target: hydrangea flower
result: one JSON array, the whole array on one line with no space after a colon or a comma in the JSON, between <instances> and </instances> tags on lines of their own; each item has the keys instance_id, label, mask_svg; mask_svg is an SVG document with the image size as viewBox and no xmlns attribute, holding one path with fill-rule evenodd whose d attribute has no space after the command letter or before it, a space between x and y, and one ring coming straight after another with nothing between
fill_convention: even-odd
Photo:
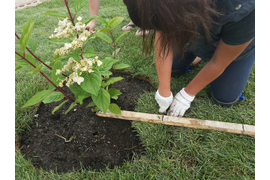
<instances>
[{"instance_id":1,"label":"hydrangea flower","mask_svg":"<svg viewBox=\"0 0 270 180\"><path fill-rule=\"evenodd\" d=\"M61 71L60 69L56 69L56 75L58 75L62 72Z\"/></svg>"},{"instance_id":2,"label":"hydrangea flower","mask_svg":"<svg viewBox=\"0 0 270 180\"><path fill-rule=\"evenodd\" d=\"M104 63L102 61L98 60L96 61L98 66L100 66Z\"/></svg>"},{"instance_id":3,"label":"hydrangea flower","mask_svg":"<svg viewBox=\"0 0 270 180\"><path fill-rule=\"evenodd\" d=\"M79 21L83 20L82 19L82 17L80 16L76 19Z\"/></svg>"},{"instance_id":4,"label":"hydrangea flower","mask_svg":"<svg viewBox=\"0 0 270 180\"><path fill-rule=\"evenodd\" d=\"M72 50L74 50L78 48L82 48L84 40L85 41L86 41L88 37L92 34L93 34L94 30L92 33L86 30L84 30L82 34L78 37L80 38L76 38L70 43L65 43L64 47L62 47L60 48L55 50L54 54L59 55L57 54L62 55L64 55L68 53Z\"/></svg>"},{"instance_id":5,"label":"hydrangea flower","mask_svg":"<svg viewBox=\"0 0 270 180\"><path fill-rule=\"evenodd\" d=\"M65 43L63 47L59 47L61 48L55 50L54 54L59 55L65 55L79 48L83 47L84 43L88 38L88 37L94 33L95 33L95 29L90 31L85 30L86 25L81 22L82 18L80 16L76 19L80 22L77 22L74 27L69 21L68 23L68 18L66 18L62 21L59 21L58 24L59 27L55 28L54 32L57 34L51 34L50 38L59 38L68 37L74 32L78 33L81 32L81 34L75 34L73 41L70 43ZM84 80L83 76L82 78L81 76L83 72L92 73L95 71L92 69L94 64L98 65L96 66L100 66L104 63L102 61L98 60L98 56L97 55L94 59L90 58L81 58L80 56L80 62L78 62L71 57L69 59L66 65L61 69L57 69L56 71L56 75L60 74L63 71L72 71L71 74L58 84L58 86L63 87L63 82L66 81L66 86L69 86L76 82L79 86Z\"/></svg>"},{"instance_id":6,"label":"hydrangea flower","mask_svg":"<svg viewBox=\"0 0 270 180\"><path fill-rule=\"evenodd\" d=\"M82 77L76 76L78 77L74 77L73 80L75 83L76 81L79 86L84 80L84 78Z\"/></svg>"},{"instance_id":7,"label":"hydrangea flower","mask_svg":"<svg viewBox=\"0 0 270 180\"><path fill-rule=\"evenodd\" d=\"M85 58L80 60L80 62L78 62L71 57L69 59L66 65L65 64L61 71L57 69L56 72L57 73L64 71L74 71L68 76L70 77L66 77L65 79L66 83L67 81L66 86L70 87L69 86L76 82L79 86L84 80L84 78L80 76L84 72L92 73L94 72L93 68L92 70L93 64L98 64L96 65L100 66L104 63L98 59L98 56L96 56L95 59L89 58ZM63 85L64 79L62 82L57 85L60 85L58 86ZM78 73L79 69L80 71L79 76Z\"/></svg>"}]
</instances>

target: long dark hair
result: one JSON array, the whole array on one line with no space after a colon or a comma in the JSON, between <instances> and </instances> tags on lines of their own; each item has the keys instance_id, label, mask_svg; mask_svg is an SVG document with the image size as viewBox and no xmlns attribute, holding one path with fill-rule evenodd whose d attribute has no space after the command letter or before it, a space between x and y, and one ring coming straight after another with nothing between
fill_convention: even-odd
<instances>
[{"instance_id":1,"label":"long dark hair","mask_svg":"<svg viewBox=\"0 0 270 180\"><path fill-rule=\"evenodd\" d=\"M140 19L140 26L142 30L152 30L159 31L163 34L159 40L161 45L161 52L166 55L168 51L165 50L173 48L181 52L180 53L184 54L184 48L186 43L196 36L200 36L204 38L208 41L211 41L211 35L210 30L215 22L213 18L222 14L215 10L214 3L210 0L137 0L138 10L138 15ZM148 54L153 50L154 35L153 31L148 35L143 35L143 54Z\"/></svg>"}]
</instances>

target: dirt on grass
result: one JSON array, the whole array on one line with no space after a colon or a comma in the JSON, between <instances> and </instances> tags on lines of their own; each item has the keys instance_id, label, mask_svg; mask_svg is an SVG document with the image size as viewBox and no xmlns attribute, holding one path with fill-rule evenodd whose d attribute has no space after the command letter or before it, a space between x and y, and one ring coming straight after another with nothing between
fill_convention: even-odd
<instances>
[{"instance_id":1,"label":"dirt on grass","mask_svg":"<svg viewBox=\"0 0 270 180\"><path fill-rule=\"evenodd\" d=\"M97 116L89 109L84 107L76 106L66 115L64 114L72 102L65 103L59 110L52 114L53 109L63 101L59 102L46 104L41 103L33 122L30 126L32 129L21 136L20 145L20 151L26 159L31 159L32 164L37 168L41 168L48 171L52 170L59 173L71 171L79 171L82 167L93 170L101 170L107 167L112 168L116 166L121 166L126 161L130 161L134 155L139 156L143 153L144 149L142 145L137 132L132 126L131 121L125 120L106 118ZM115 73L114 76L121 76L125 78L121 81L114 83L111 88L119 89L122 93L119 97L119 99L114 101L122 110L134 111L136 105L136 101L143 92L155 91L155 89L150 83L131 76L132 75ZM73 94L65 87L62 89L70 96L74 98ZM91 101L87 99L83 102L87 104Z\"/></svg>"}]
</instances>

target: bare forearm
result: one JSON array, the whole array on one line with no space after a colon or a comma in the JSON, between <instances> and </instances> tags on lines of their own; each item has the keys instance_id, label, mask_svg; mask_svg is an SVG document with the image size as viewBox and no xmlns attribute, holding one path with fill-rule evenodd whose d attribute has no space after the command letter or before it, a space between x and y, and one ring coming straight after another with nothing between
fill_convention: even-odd
<instances>
[{"instance_id":1,"label":"bare forearm","mask_svg":"<svg viewBox=\"0 0 270 180\"><path fill-rule=\"evenodd\" d=\"M159 86L158 91L159 89L159 94L164 97L169 97L171 94L170 86L171 78L172 60L173 58L173 52L171 51L170 50L167 57L166 54L160 53L160 49L161 50L159 45L158 38L159 38L161 34L158 32L156 32L155 41L155 54L156 68L159 82Z\"/></svg>"},{"instance_id":2,"label":"bare forearm","mask_svg":"<svg viewBox=\"0 0 270 180\"><path fill-rule=\"evenodd\" d=\"M234 46L225 44L221 39L219 43L219 44L212 58L202 69L195 77L187 86L185 90L190 96L194 96L195 95L207 85L221 75L226 68L233 60L239 56L250 43L253 39L251 39L251 40L243 44Z\"/></svg>"},{"instance_id":3,"label":"bare forearm","mask_svg":"<svg viewBox=\"0 0 270 180\"><path fill-rule=\"evenodd\" d=\"M185 88L186 93L190 95L190 96L194 96L201 90L206 86L216 79L216 78L222 74L225 68L220 66L219 65L211 61L205 65L201 70L193 79Z\"/></svg>"},{"instance_id":4,"label":"bare forearm","mask_svg":"<svg viewBox=\"0 0 270 180\"><path fill-rule=\"evenodd\" d=\"M89 0L89 6L90 12L90 16L98 15L99 10L100 0Z\"/></svg>"}]
</instances>

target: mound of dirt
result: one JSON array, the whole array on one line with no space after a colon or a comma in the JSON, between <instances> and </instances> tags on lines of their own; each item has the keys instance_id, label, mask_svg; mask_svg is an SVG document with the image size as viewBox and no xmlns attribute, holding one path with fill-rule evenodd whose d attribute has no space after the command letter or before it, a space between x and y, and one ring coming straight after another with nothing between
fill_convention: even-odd
<instances>
[{"instance_id":1,"label":"mound of dirt","mask_svg":"<svg viewBox=\"0 0 270 180\"><path fill-rule=\"evenodd\" d=\"M138 135L136 131L132 126L130 121L117 119L105 118L96 116L94 112L87 108L76 106L66 115L64 114L72 102L65 103L59 110L52 114L53 109L63 101L46 104L42 103L37 111L38 117L35 117L31 126L31 131L28 131L21 137L20 150L26 159L30 159L35 167L47 170L52 170L58 173L72 171L79 171L82 166L87 169L92 169L101 170L107 167L112 168L122 165L124 161L132 160L132 155L140 155L144 151ZM145 91L155 91L151 84L147 82L131 76L131 75L115 73L114 76L121 76L125 78L121 81L112 84L112 88L119 89L122 93L115 102L122 110L134 111L137 98ZM63 89L69 96L73 96L69 89L64 87ZM85 104L89 103L86 98Z\"/></svg>"}]
</instances>

